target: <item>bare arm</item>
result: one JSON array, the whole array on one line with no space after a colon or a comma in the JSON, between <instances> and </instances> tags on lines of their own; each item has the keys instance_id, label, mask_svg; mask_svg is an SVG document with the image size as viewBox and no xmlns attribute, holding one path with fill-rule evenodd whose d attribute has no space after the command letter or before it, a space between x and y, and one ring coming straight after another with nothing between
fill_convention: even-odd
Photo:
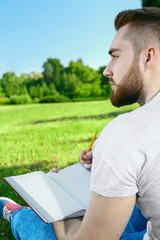
<instances>
[{"instance_id":1,"label":"bare arm","mask_svg":"<svg viewBox=\"0 0 160 240\"><path fill-rule=\"evenodd\" d=\"M92 193L90 202L84 218L82 222L76 219L67 220L54 223L54 227L56 235L59 240L83 240L81 239L90 240L118 240L123 232L127 224L133 210L135 202L136 194L130 197L120 198L109 198L101 196L95 193Z\"/></svg>"}]
</instances>

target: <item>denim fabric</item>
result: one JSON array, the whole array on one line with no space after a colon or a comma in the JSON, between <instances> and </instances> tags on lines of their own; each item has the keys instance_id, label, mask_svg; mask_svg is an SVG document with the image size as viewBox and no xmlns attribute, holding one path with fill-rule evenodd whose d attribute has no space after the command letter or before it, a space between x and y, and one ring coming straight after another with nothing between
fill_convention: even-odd
<instances>
[{"instance_id":1,"label":"denim fabric","mask_svg":"<svg viewBox=\"0 0 160 240\"><path fill-rule=\"evenodd\" d=\"M121 240L143 240L143 237L146 232L147 219L142 215L140 211L137 207L136 204L133 211L133 212L127 225L120 239Z\"/></svg>"},{"instance_id":2,"label":"denim fabric","mask_svg":"<svg viewBox=\"0 0 160 240\"><path fill-rule=\"evenodd\" d=\"M11 224L12 232L16 240L56 240L56 237L54 232L53 225L52 223L48 224L45 224L37 215L33 210L29 209L22 209L13 213L12 216Z\"/></svg>"},{"instance_id":3,"label":"denim fabric","mask_svg":"<svg viewBox=\"0 0 160 240\"><path fill-rule=\"evenodd\" d=\"M52 224L46 224L30 209L22 209L13 213L12 216L11 226L13 234L16 240L56 240L56 238ZM146 231L146 225L147 221L141 214L138 208L135 206L134 210L126 228L122 235L120 239L123 240L143 240L143 237Z\"/></svg>"}]
</instances>

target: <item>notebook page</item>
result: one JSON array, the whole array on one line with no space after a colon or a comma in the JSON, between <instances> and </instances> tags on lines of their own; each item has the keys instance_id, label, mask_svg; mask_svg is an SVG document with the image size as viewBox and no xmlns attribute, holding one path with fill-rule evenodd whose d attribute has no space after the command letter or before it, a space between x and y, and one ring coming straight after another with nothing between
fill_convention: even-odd
<instances>
[{"instance_id":1,"label":"notebook page","mask_svg":"<svg viewBox=\"0 0 160 240\"><path fill-rule=\"evenodd\" d=\"M82 207L67 193L59 186L49 177L44 173L42 172L34 172L28 174L6 178L7 182L21 195L21 191L25 201L29 203L30 204L32 208L32 203L34 209L39 212L41 217L41 214L44 219L45 219L47 215L46 212L52 217L56 220L62 219L69 214L81 209ZM53 221L54 220L49 219L49 221L47 220L48 222Z\"/></svg>"},{"instance_id":2,"label":"notebook page","mask_svg":"<svg viewBox=\"0 0 160 240\"><path fill-rule=\"evenodd\" d=\"M57 173L50 172L46 174L49 175L51 177L68 192L78 201L85 207L85 210L87 208L90 198L91 194L90 187L90 171L84 168L82 164L81 163L77 163L73 165L61 170Z\"/></svg>"}]
</instances>

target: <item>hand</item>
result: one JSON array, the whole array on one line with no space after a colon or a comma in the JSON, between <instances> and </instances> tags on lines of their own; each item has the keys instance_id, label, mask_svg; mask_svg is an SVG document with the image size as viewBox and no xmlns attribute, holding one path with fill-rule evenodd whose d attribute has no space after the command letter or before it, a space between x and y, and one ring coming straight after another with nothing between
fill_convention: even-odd
<instances>
[{"instance_id":1,"label":"hand","mask_svg":"<svg viewBox=\"0 0 160 240\"><path fill-rule=\"evenodd\" d=\"M86 154L87 150L86 148L84 151L83 149L80 153L80 160L84 165L85 168L91 168L92 164L92 150Z\"/></svg>"},{"instance_id":2,"label":"hand","mask_svg":"<svg viewBox=\"0 0 160 240\"><path fill-rule=\"evenodd\" d=\"M48 172L53 172L58 173L59 170L57 168L53 168Z\"/></svg>"}]
</instances>

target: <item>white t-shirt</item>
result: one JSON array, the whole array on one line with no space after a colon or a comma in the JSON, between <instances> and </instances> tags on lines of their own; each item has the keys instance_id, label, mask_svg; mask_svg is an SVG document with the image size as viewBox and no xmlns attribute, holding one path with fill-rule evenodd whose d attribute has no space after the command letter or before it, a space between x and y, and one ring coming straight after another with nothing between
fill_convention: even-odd
<instances>
[{"instance_id":1,"label":"white t-shirt","mask_svg":"<svg viewBox=\"0 0 160 240\"><path fill-rule=\"evenodd\" d=\"M160 93L158 93L150 102L141 107L131 112L119 116L110 122L103 130L97 140L93 148L93 160L91 178L91 190L105 197L126 197L137 193L137 204L141 210L143 215L148 219L147 229L147 233L144 237L145 240L150 239L156 240L160 239Z\"/></svg>"}]
</instances>

